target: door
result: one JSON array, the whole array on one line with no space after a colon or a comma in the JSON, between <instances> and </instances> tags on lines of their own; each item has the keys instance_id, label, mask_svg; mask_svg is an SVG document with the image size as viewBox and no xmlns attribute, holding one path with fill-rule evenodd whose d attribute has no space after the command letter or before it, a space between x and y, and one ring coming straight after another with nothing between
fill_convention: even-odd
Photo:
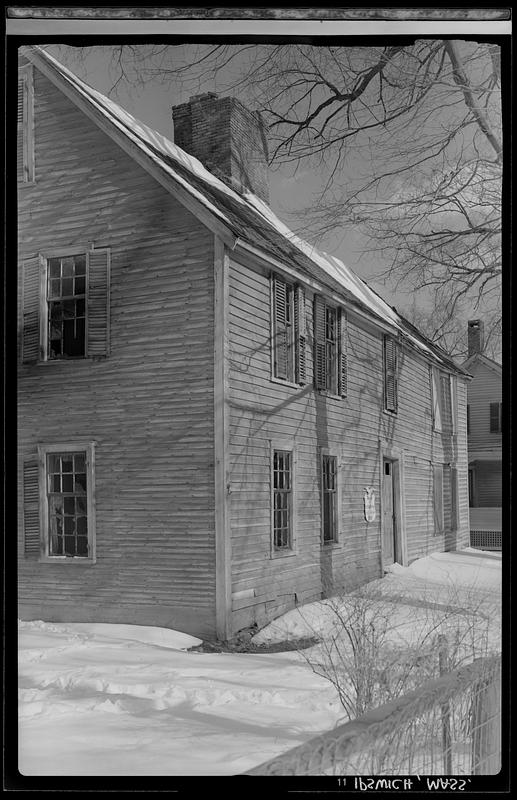
<instances>
[{"instance_id":1,"label":"door","mask_svg":"<svg viewBox=\"0 0 517 800\"><path fill-rule=\"evenodd\" d=\"M396 532L395 506L394 502L393 461L383 459L383 465L382 488L382 501L383 561L384 566L393 564L396 558L395 540Z\"/></svg>"}]
</instances>

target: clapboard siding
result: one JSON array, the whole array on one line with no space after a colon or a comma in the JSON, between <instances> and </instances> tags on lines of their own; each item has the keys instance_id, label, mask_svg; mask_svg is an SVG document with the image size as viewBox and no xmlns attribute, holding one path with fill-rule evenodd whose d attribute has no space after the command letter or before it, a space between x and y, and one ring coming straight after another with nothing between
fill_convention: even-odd
<instances>
[{"instance_id":1,"label":"clapboard siding","mask_svg":"<svg viewBox=\"0 0 517 800\"><path fill-rule=\"evenodd\" d=\"M380 442L399 453L403 468L405 503L403 509L409 561L447 545L446 534L434 535L432 465L459 457L459 439L463 437L463 459L466 446L464 384L458 381L460 429L454 443L432 432L431 395L428 363L403 347L399 355L398 413L395 417L382 411L382 334L371 327L360 326L350 314L348 321L348 396L344 399L321 395L313 390L313 351L312 294L307 289L307 385L299 387L285 385L271 380L270 283L268 274L231 261L229 318L230 346L229 402L230 424L230 519L232 546L232 592L248 591L252 596L234 600L234 627L261 621L297 603L358 585L381 575L380 478ZM271 557L271 502L270 453L276 442L279 447L291 443L295 459L295 550L287 556ZM339 456L341 467L341 534L338 544L323 548L320 543L319 448L328 448ZM465 504L467 474L463 467L460 478L461 525L456 538L466 541L469 514ZM363 487L375 487L377 520L367 523L363 515Z\"/></svg>"},{"instance_id":2,"label":"clapboard siding","mask_svg":"<svg viewBox=\"0 0 517 800\"><path fill-rule=\"evenodd\" d=\"M34 458L37 442L50 443L79 439L95 441L96 521L96 564L90 565L36 563L23 557L23 533L20 529L20 611L23 615L62 619L119 621L164 625L203 635L214 635L215 623L213 325L213 237L199 222L80 112L35 69L35 184L19 188L20 264L39 253L70 247L72 253L89 242L111 249L110 357L104 360L42 363L20 366L18 395L20 471L25 460Z\"/></svg>"}]
</instances>

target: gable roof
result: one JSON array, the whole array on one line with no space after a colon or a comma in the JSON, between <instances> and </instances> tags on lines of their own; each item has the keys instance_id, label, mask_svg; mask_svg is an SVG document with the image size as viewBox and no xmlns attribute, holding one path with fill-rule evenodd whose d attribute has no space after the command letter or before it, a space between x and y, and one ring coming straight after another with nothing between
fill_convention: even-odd
<instances>
[{"instance_id":1,"label":"gable roof","mask_svg":"<svg viewBox=\"0 0 517 800\"><path fill-rule=\"evenodd\" d=\"M340 294L344 299L344 303L355 307L383 325L387 330L394 331L413 348L448 370L467 375L465 369L456 364L443 350L431 342L340 260L334 256L323 253L291 232L265 203L255 195L247 192L241 194L213 175L195 158L184 151L164 136L138 120L111 100L86 84L41 47L34 46L23 49L23 55L37 67L83 111L167 188L177 193L178 199L189 200L195 205L190 209L199 214L201 221L209 221L233 236L231 244L241 241L255 249L295 267L303 275L313 277Z\"/></svg>"},{"instance_id":2,"label":"gable roof","mask_svg":"<svg viewBox=\"0 0 517 800\"><path fill-rule=\"evenodd\" d=\"M462 369L463 369L470 373L472 367L478 363L485 366L494 372L499 376L502 377L502 367L500 364L481 353L475 353L465 360L461 365Z\"/></svg>"}]
</instances>

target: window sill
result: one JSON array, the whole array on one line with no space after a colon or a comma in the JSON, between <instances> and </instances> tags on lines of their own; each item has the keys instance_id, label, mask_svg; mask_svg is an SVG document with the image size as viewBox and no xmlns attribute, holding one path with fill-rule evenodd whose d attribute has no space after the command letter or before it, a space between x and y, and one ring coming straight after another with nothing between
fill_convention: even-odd
<instances>
[{"instance_id":1,"label":"window sill","mask_svg":"<svg viewBox=\"0 0 517 800\"><path fill-rule=\"evenodd\" d=\"M96 563L96 559L90 557L86 558L80 557L52 557L46 556L40 558L37 563L41 563L59 565L90 566Z\"/></svg>"},{"instance_id":2,"label":"window sill","mask_svg":"<svg viewBox=\"0 0 517 800\"><path fill-rule=\"evenodd\" d=\"M338 539L339 540L329 541L321 541L321 547L324 549L331 549L329 550L342 549L343 547L343 543Z\"/></svg>"},{"instance_id":3,"label":"window sill","mask_svg":"<svg viewBox=\"0 0 517 800\"><path fill-rule=\"evenodd\" d=\"M270 381L277 384L290 388L296 389L300 389L304 384L299 384L291 381L278 378L274 376L270 376Z\"/></svg>"},{"instance_id":4,"label":"window sill","mask_svg":"<svg viewBox=\"0 0 517 800\"><path fill-rule=\"evenodd\" d=\"M389 417L396 418L398 415L398 410L394 411L383 408L383 414L384 414Z\"/></svg>"},{"instance_id":5,"label":"window sill","mask_svg":"<svg viewBox=\"0 0 517 800\"><path fill-rule=\"evenodd\" d=\"M338 394L333 393L327 390L317 389L317 393L321 396L340 401L346 398Z\"/></svg>"},{"instance_id":6,"label":"window sill","mask_svg":"<svg viewBox=\"0 0 517 800\"><path fill-rule=\"evenodd\" d=\"M276 550L272 551L270 558L273 560L293 557L298 555L297 551L291 549L286 551Z\"/></svg>"}]
</instances>

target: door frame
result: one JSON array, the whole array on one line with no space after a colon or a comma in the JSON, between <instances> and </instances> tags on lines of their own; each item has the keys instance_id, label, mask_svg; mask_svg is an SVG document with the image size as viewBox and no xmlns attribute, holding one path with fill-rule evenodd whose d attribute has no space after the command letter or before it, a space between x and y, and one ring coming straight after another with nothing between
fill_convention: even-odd
<instances>
[{"instance_id":1,"label":"door frame","mask_svg":"<svg viewBox=\"0 0 517 800\"><path fill-rule=\"evenodd\" d=\"M391 461L392 467L393 509L394 517L394 562L404 566L408 566L408 556L405 524L404 485L404 451L392 447L380 441L379 468L380 508L380 542L381 568L384 573L383 528L383 495L384 461Z\"/></svg>"}]
</instances>

